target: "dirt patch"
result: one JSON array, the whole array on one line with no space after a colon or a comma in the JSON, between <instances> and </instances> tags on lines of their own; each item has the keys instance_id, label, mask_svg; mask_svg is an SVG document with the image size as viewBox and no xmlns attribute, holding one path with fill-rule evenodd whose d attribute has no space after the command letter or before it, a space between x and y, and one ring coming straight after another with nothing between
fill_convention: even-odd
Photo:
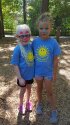
<instances>
[{"instance_id":1,"label":"dirt patch","mask_svg":"<svg viewBox=\"0 0 70 125\"><path fill-rule=\"evenodd\" d=\"M49 106L47 106L47 99L45 89L43 91L43 115L41 116L37 116L35 112L36 100L36 83L33 84L32 87L31 99L33 103L33 111L30 113L28 113L24 116L19 115L18 112L18 103L19 89L17 85L16 84L16 77L12 67L10 64L10 60L11 58L12 52L16 43L15 41L11 39L7 41L7 39L0 41L0 125L35 125L50 125L49 120L48 112L49 108ZM59 66L59 69L57 81L55 87L56 87L57 105L59 113L59 120L58 125L70 125L70 40L68 39L61 39L61 40L60 44L62 49L62 53ZM26 99L26 95L24 101L24 103Z\"/></svg>"}]
</instances>

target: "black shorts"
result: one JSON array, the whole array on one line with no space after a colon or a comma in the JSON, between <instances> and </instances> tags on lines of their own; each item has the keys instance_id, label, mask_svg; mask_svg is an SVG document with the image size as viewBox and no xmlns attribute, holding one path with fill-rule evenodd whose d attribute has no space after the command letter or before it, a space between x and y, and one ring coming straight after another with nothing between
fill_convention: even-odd
<instances>
[{"instance_id":1,"label":"black shorts","mask_svg":"<svg viewBox=\"0 0 70 125\"><path fill-rule=\"evenodd\" d=\"M33 79L29 80L25 80L25 85L20 85L19 80L18 78L17 81L18 86L23 87L24 87L28 84L32 84L33 83Z\"/></svg>"}]
</instances>

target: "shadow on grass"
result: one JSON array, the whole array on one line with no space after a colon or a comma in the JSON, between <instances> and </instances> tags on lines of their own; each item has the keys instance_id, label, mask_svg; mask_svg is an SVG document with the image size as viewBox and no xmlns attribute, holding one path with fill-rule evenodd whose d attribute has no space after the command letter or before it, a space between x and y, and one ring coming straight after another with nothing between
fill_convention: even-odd
<instances>
[{"instance_id":1,"label":"shadow on grass","mask_svg":"<svg viewBox=\"0 0 70 125\"><path fill-rule=\"evenodd\" d=\"M2 123L4 124L0 124L1 125L8 125L6 124L10 125L10 119L5 119L5 116L6 110L10 110L11 115L12 114L14 120L14 115L15 115L12 111L12 110L11 106L7 103L7 98L11 96L13 92L13 90L15 91L17 90L16 85L12 84L12 79L14 79L15 74L14 74L12 66L10 66L10 61L13 49L13 47L17 44L14 41L6 43L8 42L5 41L4 43L0 43L0 57L1 55L0 60L0 86L7 87L8 85L8 87L5 91L3 90L0 91L4 91L0 98L0 111L2 111L2 114L0 115L3 115L4 119L2 118L0 119L0 123L4 122ZM70 117L70 82L67 78L64 73L62 74L58 74L58 78L55 86L56 90L57 100L57 105L59 113L59 123L57 124L62 125L70 125L70 119L69 121ZM33 117L35 117L34 120L31 120L30 115L30 114L25 115L27 116L20 116L18 113L17 122L16 120L17 124L18 125L23 125L21 124L26 125L28 124L33 125L50 125L49 120L48 112L47 112L49 105L47 108L47 100L45 89L43 92L43 115L41 116L37 116L39 115L32 116L32 118L33 119ZM70 53L69 55L70 47L70 41L66 41L62 43L61 42L62 53L59 68L60 66L60 70L63 69L64 69L68 77L69 73L70 65L69 59L70 61ZM14 125L13 121L12 120L12 125ZM12 101L11 103L13 103Z\"/></svg>"},{"instance_id":2,"label":"shadow on grass","mask_svg":"<svg viewBox=\"0 0 70 125\"><path fill-rule=\"evenodd\" d=\"M22 114L18 113L17 120L17 125L23 125L21 124L26 125L31 125L31 122L29 118L30 114L30 112L26 112L26 114L24 115L20 115Z\"/></svg>"},{"instance_id":3,"label":"shadow on grass","mask_svg":"<svg viewBox=\"0 0 70 125\"><path fill-rule=\"evenodd\" d=\"M5 119L0 117L0 125L11 125L8 119Z\"/></svg>"}]
</instances>

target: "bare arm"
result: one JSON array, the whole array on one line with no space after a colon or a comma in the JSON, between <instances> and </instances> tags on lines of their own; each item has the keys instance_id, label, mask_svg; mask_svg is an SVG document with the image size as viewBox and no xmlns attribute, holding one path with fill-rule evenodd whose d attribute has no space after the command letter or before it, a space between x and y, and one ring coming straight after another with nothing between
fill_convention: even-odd
<instances>
[{"instance_id":1,"label":"bare arm","mask_svg":"<svg viewBox=\"0 0 70 125\"><path fill-rule=\"evenodd\" d=\"M14 65L14 69L16 73L16 75L19 80L19 84L21 85L25 85L25 81L22 77L20 73L19 67L16 65Z\"/></svg>"},{"instance_id":2,"label":"bare arm","mask_svg":"<svg viewBox=\"0 0 70 125\"><path fill-rule=\"evenodd\" d=\"M21 76L19 68L17 65L14 65L14 69L17 77L19 80L21 77Z\"/></svg>"},{"instance_id":3,"label":"bare arm","mask_svg":"<svg viewBox=\"0 0 70 125\"><path fill-rule=\"evenodd\" d=\"M55 56L54 59L54 69L53 76L53 80L56 81L57 74L58 68L59 57L57 56Z\"/></svg>"}]
</instances>

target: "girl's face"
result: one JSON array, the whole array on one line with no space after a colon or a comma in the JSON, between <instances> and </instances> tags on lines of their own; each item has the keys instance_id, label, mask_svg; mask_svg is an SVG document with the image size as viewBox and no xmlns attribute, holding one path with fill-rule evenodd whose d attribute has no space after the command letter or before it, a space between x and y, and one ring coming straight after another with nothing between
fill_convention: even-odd
<instances>
[{"instance_id":1,"label":"girl's face","mask_svg":"<svg viewBox=\"0 0 70 125\"><path fill-rule=\"evenodd\" d=\"M39 25L39 36L43 39L47 39L49 37L51 29L51 26L50 21L45 22L41 22L40 20Z\"/></svg>"},{"instance_id":2,"label":"girl's face","mask_svg":"<svg viewBox=\"0 0 70 125\"><path fill-rule=\"evenodd\" d=\"M30 39L30 33L27 31L23 31L25 32L20 32L19 39L22 45L27 45Z\"/></svg>"}]
</instances>

